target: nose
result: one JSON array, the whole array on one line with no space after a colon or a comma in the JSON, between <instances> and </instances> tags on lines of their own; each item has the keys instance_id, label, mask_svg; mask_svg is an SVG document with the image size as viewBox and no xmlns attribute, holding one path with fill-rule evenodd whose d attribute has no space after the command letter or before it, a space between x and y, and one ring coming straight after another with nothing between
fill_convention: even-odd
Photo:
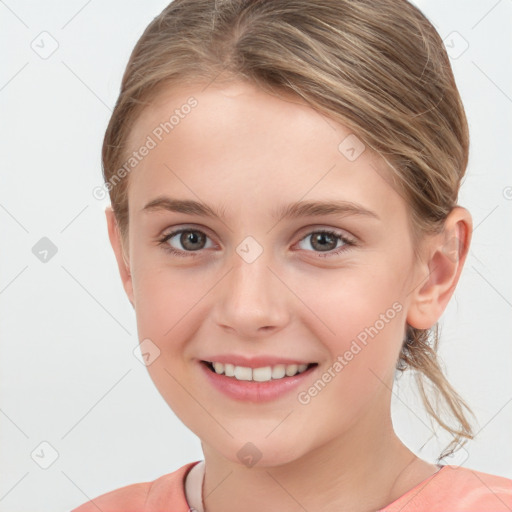
<instances>
[{"instance_id":1,"label":"nose","mask_svg":"<svg viewBox=\"0 0 512 512\"><path fill-rule=\"evenodd\" d=\"M232 255L232 268L222 281L216 297L216 321L219 326L232 334L236 333L237 337L249 339L267 336L274 331L279 331L287 325L290 318L288 290L282 280L277 275L278 273L267 255L270 251L265 251L254 261L250 262L246 261L237 254Z\"/></svg>"}]
</instances>

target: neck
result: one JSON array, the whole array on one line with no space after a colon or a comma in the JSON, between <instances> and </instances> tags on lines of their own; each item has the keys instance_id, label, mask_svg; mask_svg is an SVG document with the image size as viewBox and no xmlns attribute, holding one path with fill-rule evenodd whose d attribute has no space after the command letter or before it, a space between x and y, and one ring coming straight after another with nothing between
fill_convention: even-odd
<instances>
[{"instance_id":1,"label":"neck","mask_svg":"<svg viewBox=\"0 0 512 512\"><path fill-rule=\"evenodd\" d=\"M375 511L388 505L436 471L436 467L418 459L398 438L393 430L388 407L386 421L382 421L383 412L375 409L341 436L332 439L288 463L276 466L254 466L250 468L226 459L210 446L203 444L205 459L205 471L203 487L203 500L205 512L239 512L241 502L245 512L257 512L270 509L285 512L304 509L310 512L347 510L361 512Z\"/></svg>"}]
</instances>

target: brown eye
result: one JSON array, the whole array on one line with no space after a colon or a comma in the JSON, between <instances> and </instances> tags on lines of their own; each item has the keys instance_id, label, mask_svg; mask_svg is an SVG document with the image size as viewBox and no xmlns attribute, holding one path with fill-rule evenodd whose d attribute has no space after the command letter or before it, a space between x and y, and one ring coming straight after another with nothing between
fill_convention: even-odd
<instances>
[{"instance_id":1,"label":"brown eye","mask_svg":"<svg viewBox=\"0 0 512 512\"><path fill-rule=\"evenodd\" d=\"M166 249L172 253L178 255L185 255L199 251L206 248L206 243L208 239L207 235L201 231L193 229L182 229L180 230L174 231L164 236L159 242Z\"/></svg>"},{"instance_id":2,"label":"brown eye","mask_svg":"<svg viewBox=\"0 0 512 512\"><path fill-rule=\"evenodd\" d=\"M337 244L338 237L332 235L324 232L319 232L311 235L311 246L321 251L327 251L332 250L336 248Z\"/></svg>"},{"instance_id":3,"label":"brown eye","mask_svg":"<svg viewBox=\"0 0 512 512\"><path fill-rule=\"evenodd\" d=\"M328 257L339 254L347 250L352 246L356 245L355 242L339 233L326 230L318 230L310 233L300 241L302 243L309 239L310 240L308 245L313 248L313 252L324 253L326 254L317 254L321 257ZM301 248L308 250L307 246ZM337 244L341 241L341 245Z\"/></svg>"},{"instance_id":4,"label":"brown eye","mask_svg":"<svg viewBox=\"0 0 512 512\"><path fill-rule=\"evenodd\" d=\"M179 240L183 247L187 250L196 250L204 248L204 245L206 240L206 236L202 233L198 231L183 231L180 236Z\"/></svg>"}]
</instances>

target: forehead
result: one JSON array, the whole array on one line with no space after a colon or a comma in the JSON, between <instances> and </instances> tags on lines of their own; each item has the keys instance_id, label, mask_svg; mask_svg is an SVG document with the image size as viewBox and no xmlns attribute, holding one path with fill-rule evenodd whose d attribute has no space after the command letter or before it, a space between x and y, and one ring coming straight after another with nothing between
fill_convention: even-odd
<instances>
[{"instance_id":1,"label":"forehead","mask_svg":"<svg viewBox=\"0 0 512 512\"><path fill-rule=\"evenodd\" d=\"M202 84L174 87L163 92L144 110L134 126L129 141L130 148L137 150L151 138L153 148L140 161L130 176L129 203L138 210L156 196L168 191L172 196L200 199L209 204L234 203L234 210L239 212L241 207L254 207L256 203L269 202L273 205L321 196L326 199L342 199L372 204L372 209L382 210L401 199L389 184L389 175L379 158L356 137L347 127L328 118L291 94L280 97L273 96L246 82L233 82L228 84Z\"/></svg>"},{"instance_id":2,"label":"forehead","mask_svg":"<svg viewBox=\"0 0 512 512\"><path fill-rule=\"evenodd\" d=\"M264 142L274 141L277 134L280 141L309 142L304 149L321 139L336 148L339 137L345 133L346 129L340 125L331 121L305 103L303 99L286 92L279 92L279 96L270 94L245 81L236 81L223 84L201 84L179 85L161 91L142 112L135 124L129 137L129 145L133 146L155 130L157 139L159 126L164 129L163 137L168 143L171 139L177 139L192 123L198 137L204 134L217 141L229 137L235 137L239 142L245 138L244 150L249 150ZM258 136L257 140L248 138L256 133ZM330 140L324 140L327 134Z\"/></svg>"}]
</instances>

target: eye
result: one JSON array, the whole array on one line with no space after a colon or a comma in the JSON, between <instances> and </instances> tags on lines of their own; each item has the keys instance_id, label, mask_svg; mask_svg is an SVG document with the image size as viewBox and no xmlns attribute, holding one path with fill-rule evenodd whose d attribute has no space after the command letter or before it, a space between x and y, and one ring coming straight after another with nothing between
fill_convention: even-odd
<instances>
[{"instance_id":1,"label":"eye","mask_svg":"<svg viewBox=\"0 0 512 512\"><path fill-rule=\"evenodd\" d=\"M167 252L180 257L195 256L202 250L213 246L213 244L207 245L209 238L205 233L197 229L191 228L184 228L170 232L157 241ZM303 243L310 238L310 242L306 244L313 248L315 252L319 253L317 257L329 257L337 255L348 250L352 246L356 246L356 241L340 233L330 230L319 229L311 232L299 241ZM177 244L182 247L177 247L172 243ZM301 249L309 250L302 246ZM341 241L341 246L337 244Z\"/></svg>"},{"instance_id":2,"label":"eye","mask_svg":"<svg viewBox=\"0 0 512 512\"><path fill-rule=\"evenodd\" d=\"M306 244L324 254L318 254L319 257L329 257L337 255L350 249L351 246L355 246L356 244L355 240L354 240L334 231L326 230L317 230L310 233L300 241L303 242L310 239L310 243ZM338 246L338 242L342 242L342 246Z\"/></svg>"},{"instance_id":3,"label":"eye","mask_svg":"<svg viewBox=\"0 0 512 512\"><path fill-rule=\"evenodd\" d=\"M173 231L167 234L162 238L158 242L164 249L172 254L179 256L197 256L193 253L206 248L205 243L208 237L205 233L199 230L191 228L184 228L179 230ZM183 249L174 247L171 242L175 237L176 239L173 243L178 243Z\"/></svg>"}]
</instances>

